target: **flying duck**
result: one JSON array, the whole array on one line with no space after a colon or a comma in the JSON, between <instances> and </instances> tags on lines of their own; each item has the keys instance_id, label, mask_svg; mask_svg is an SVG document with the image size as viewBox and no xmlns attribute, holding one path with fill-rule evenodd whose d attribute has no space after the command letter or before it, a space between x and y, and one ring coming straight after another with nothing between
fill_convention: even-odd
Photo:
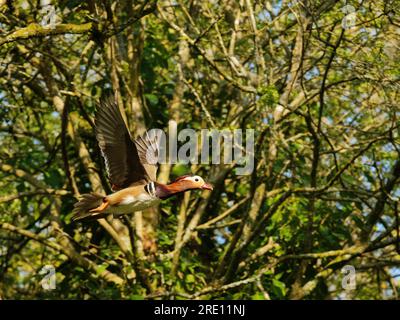
<instances>
[{"instance_id":1,"label":"flying duck","mask_svg":"<svg viewBox=\"0 0 400 320\"><path fill-rule=\"evenodd\" d=\"M157 136L146 133L133 141L120 112L118 105L112 98L101 101L95 117L95 133L105 164L108 177L114 193L105 196L96 193L82 194L79 202L75 203L72 220L95 219L104 218L107 214L121 215L143 210L156 205L162 200L186 191L196 189L213 190L212 186L204 181L199 175L186 175L179 177L170 184L161 184L156 181L157 163L159 152L159 140Z\"/></svg>"}]
</instances>

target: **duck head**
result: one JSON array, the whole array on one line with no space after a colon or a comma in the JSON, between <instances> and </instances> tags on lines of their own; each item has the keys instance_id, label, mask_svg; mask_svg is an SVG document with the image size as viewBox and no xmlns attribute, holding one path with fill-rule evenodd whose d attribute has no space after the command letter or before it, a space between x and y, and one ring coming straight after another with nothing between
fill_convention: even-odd
<instances>
[{"instance_id":1,"label":"duck head","mask_svg":"<svg viewBox=\"0 0 400 320\"><path fill-rule=\"evenodd\" d=\"M204 179L199 176L195 175L194 176L190 175L186 175L177 178L176 180L171 183L167 185L157 184L156 187L156 192L157 196L161 199L166 199L177 194L190 190L198 189L207 190L214 190L211 184L205 182Z\"/></svg>"},{"instance_id":2,"label":"duck head","mask_svg":"<svg viewBox=\"0 0 400 320\"><path fill-rule=\"evenodd\" d=\"M181 189L187 190L192 189L196 189L213 190L213 188L211 184L205 182L203 178L197 175L191 176L193 175L186 175L179 177L172 183L170 184L176 184L183 188Z\"/></svg>"}]
</instances>

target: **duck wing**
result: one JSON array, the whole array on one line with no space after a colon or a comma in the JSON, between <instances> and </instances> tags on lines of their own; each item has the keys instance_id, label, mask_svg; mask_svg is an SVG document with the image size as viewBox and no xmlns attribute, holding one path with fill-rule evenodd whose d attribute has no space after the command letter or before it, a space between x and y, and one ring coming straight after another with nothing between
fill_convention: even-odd
<instances>
[{"instance_id":1,"label":"duck wing","mask_svg":"<svg viewBox=\"0 0 400 320\"><path fill-rule=\"evenodd\" d=\"M108 177L114 191L119 190L133 184L143 181L149 181L150 177L143 163L141 162L142 146L140 146L140 151L138 151L138 144L132 140L132 139L116 102L112 97L101 101L95 117L95 121L96 137L104 159Z\"/></svg>"},{"instance_id":2,"label":"duck wing","mask_svg":"<svg viewBox=\"0 0 400 320\"><path fill-rule=\"evenodd\" d=\"M150 130L152 131L146 133L134 140L140 161L145 169L148 180L152 181L156 181L157 169L158 169L159 149L159 145L161 136L159 131Z\"/></svg>"}]
</instances>

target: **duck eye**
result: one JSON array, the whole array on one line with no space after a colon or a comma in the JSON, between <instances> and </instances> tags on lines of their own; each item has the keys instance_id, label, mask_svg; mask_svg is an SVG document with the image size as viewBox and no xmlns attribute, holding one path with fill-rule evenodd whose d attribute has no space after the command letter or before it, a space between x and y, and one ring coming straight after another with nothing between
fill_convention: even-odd
<instances>
[{"instance_id":1,"label":"duck eye","mask_svg":"<svg viewBox=\"0 0 400 320\"><path fill-rule=\"evenodd\" d=\"M195 178L195 181L198 182L200 180L197 178Z\"/></svg>"}]
</instances>

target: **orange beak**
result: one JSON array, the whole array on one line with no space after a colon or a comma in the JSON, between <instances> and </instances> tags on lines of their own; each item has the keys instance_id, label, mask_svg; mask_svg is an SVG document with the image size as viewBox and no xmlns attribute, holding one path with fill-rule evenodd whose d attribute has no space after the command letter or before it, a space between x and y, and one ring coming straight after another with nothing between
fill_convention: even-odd
<instances>
[{"instance_id":1,"label":"orange beak","mask_svg":"<svg viewBox=\"0 0 400 320\"><path fill-rule=\"evenodd\" d=\"M205 183L201 186L201 189L208 190L213 190L213 188L211 184Z\"/></svg>"}]
</instances>

